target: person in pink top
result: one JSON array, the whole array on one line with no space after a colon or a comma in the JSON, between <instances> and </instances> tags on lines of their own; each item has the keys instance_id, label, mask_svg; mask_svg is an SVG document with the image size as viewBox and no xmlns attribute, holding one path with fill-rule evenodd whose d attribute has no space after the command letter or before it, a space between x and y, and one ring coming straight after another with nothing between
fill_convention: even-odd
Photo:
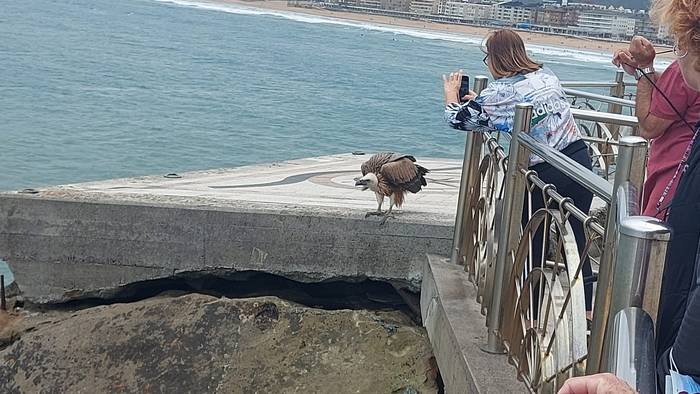
<instances>
[{"instance_id":1,"label":"person in pink top","mask_svg":"<svg viewBox=\"0 0 700 394\"><path fill-rule=\"evenodd\" d=\"M666 218L668 207L676 189L682 170L679 166L693 138L694 130L687 125L695 125L700 119L700 92L690 88L684 80L676 60L660 75L654 70L653 63L656 54L652 44L642 37L634 37L628 50L618 50L613 59L613 63L624 68L626 72L634 76L637 82L636 115L638 119L640 136L651 141L647 167L647 176L643 192L642 215L656 217L662 220ZM651 81L655 83L659 90L653 88Z\"/></svg>"}]
</instances>

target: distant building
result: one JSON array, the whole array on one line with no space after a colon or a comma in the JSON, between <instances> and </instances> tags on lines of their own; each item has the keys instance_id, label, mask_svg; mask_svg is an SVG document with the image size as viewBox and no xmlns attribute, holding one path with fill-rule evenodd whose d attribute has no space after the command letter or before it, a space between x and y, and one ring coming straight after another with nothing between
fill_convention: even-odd
<instances>
[{"instance_id":1,"label":"distant building","mask_svg":"<svg viewBox=\"0 0 700 394\"><path fill-rule=\"evenodd\" d=\"M633 36L635 32L635 26L636 22L634 18L630 16L616 12L610 11L602 11L584 10L579 14L578 21L578 26L581 31L587 32L591 35L613 38L627 38Z\"/></svg>"},{"instance_id":2,"label":"distant building","mask_svg":"<svg viewBox=\"0 0 700 394\"><path fill-rule=\"evenodd\" d=\"M381 9L381 5L380 0L356 0L359 7L375 9Z\"/></svg>"},{"instance_id":3,"label":"distant building","mask_svg":"<svg viewBox=\"0 0 700 394\"><path fill-rule=\"evenodd\" d=\"M492 19L508 24L512 24L528 22L532 22L534 19L534 9L524 7L522 3L516 2L506 1L504 2L498 3L492 6Z\"/></svg>"},{"instance_id":4,"label":"distant building","mask_svg":"<svg viewBox=\"0 0 700 394\"><path fill-rule=\"evenodd\" d=\"M469 4L464 11L464 19L468 21L477 22L492 19L492 6L488 4Z\"/></svg>"},{"instance_id":5,"label":"distant building","mask_svg":"<svg viewBox=\"0 0 700 394\"><path fill-rule=\"evenodd\" d=\"M550 26L566 26L577 25L579 13L576 9L556 8L540 8L535 11L535 16L534 20L536 24Z\"/></svg>"},{"instance_id":6,"label":"distant building","mask_svg":"<svg viewBox=\"0 0 700 394\"><path fill-rule=\"evenodd\" d=\"M642 14L636 18L635 26L635 30L634 34L642 36L651 40L658 38L658 34L659 30L658 26L649 19L648 15Z\"/></svg>"},{"instance_id":7,"label":"distant building","mask_svg":"<svg viewBox=\"0 0 700 394\"><path fill-rule=\"evenodd\" d=\"M439 2L436 0L410 0L409 10L410 12L419 15L433 15L438 14L438 8Z\"/></svg>"},{"instance_id":8,"label":"distant building","mask_svg":"<svg viewBox=\"0 0 700 394\"><path fill-rule=\"evenodd\" d=\"M380 0L339 0L337 4L343 6L356 7L368 9L381 9Z\"/></svg>"},{"instance_id":9,"label":"distant building","mask_svg":"<svg viewBox=\"0 0 700 394\"><path fill-rule=\"evenodd\" d=\"M472 4L459 0L449 0L438 5L438 14L458 18L465 18L465 8L472 5Z\"/></svg>"},{"instance_id":10,"label":"distant building","mask_svg":"<svg viewBox=\"0 0 700 394\"><path fill-rule=\"evenodd\" d=\"M411 0L380 0L381 8L387 10L403 12L409 12Z\"/></svg>"}]
</instances>

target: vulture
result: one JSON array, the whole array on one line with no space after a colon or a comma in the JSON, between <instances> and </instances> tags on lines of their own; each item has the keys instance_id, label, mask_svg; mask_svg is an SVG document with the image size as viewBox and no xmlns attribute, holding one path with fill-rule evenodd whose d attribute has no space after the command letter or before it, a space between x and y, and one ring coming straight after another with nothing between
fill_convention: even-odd
<instances>
[{"instance_id":1,"label":"vulture","mask_svg":"<svg viewBox=\"0 0 700 394\"><path fill-rule=\"evenodd\" d=\"M387 152L374 155L361 165L362 177L355 179L355 186L365 190L370 190L375 193L378 205L377 211L368 212L365 217L373 215L383 216L382 225L390 215L394 206L401 207L404 201L405 192L418 193L427 183L425 177L429 170L415 163L416 159L412 156ZM389 197L390 205L387 212L382 212L381 208L385 197Z\"/></svg>"}]
</instances>

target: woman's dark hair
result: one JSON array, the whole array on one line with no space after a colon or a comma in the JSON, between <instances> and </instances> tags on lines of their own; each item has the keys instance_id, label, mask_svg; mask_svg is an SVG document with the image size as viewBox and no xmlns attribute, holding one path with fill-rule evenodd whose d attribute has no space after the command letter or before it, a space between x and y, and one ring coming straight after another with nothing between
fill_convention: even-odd
<instances>
[{"instance_id":1,"label":"woman's dark hair","mask_svg":"<svg viewBox=\"0 0 700 394\"><path fill-rule=\"evenodd\" d=\"M520 36L514 31L506 29L493 31L486 39L486 50L493 69L496 73L505 76L510 76L520 74L526 74L541 69L542 65L529 57L526 52L524 43Z\"/></svg>"}]
</instances>

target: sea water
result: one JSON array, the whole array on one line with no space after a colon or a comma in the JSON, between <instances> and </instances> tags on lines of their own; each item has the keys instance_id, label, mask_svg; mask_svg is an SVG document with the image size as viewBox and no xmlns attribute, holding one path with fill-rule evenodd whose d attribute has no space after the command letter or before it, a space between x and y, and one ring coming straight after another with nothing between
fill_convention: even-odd
<instances>
[{"instance_id":1,"label":"sea water","mask_svg":"<svg viewBox=\"0 0 700 394\"><path fill-rule=\"evenodd\" d=\"M110 178L232 166L354 151L393 150L421 156L461 157L463 136L443 123L442 74L461 67L470 75L487 73L479 46L481 38L248 8L183 1L179 3L150 0L4 0L0 12L0 191ZM533 46L530 51L564 79L613 80L614 70L607 55Z\"/></svg>"}]
</instances>

